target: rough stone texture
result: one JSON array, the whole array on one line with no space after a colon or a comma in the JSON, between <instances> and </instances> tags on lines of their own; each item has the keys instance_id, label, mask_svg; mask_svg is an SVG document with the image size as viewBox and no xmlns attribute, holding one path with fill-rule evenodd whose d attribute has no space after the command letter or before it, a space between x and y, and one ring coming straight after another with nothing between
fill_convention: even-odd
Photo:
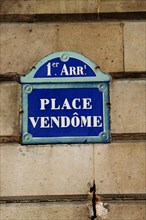
<instances>
[{"instance_id":1,"label":"rough stone texture","mask_svg":"<svg viewBox=\"0 0 146 220\"><path fill-rule=\"evenodd\" d=\"M114 133L134 133L145 132L146 130L146 81L136 80L138 81L124 81L120 80L122 81L113 81L111 84L111 132Z\"/></svg>"},{"instance_id":2,"label":"rough stone texture","mask_svg":"<svg viewBox=\"0 0 146 220\"><path fill-rule=\"evenodd\" d=\"M35 3L35 12L38 14L48 13L49 14L63 14L68 13L66 14L73 13L91 13L96 12L98 3L98 0L65 0L61 1L53 0L49 1L49 5L45 0L37 0Z\"/></svg>"},{"instance_id":3,"label":"rough stone texture","mask_svg":"<svg viewBox=\"0 0 146 220\"><path fill-rule=\"evenodd\" d=\"M100 66L102 70L106 72L110 72L123 71L123 48L122 35L123 25L119 24L113 24L97 23L99 24L93 23L87 24L81 23L83 24L64 24L59 26L58 41L58 50L69 50L78 52L83 54L96 63Z\"/></svg>"},{"instance_id":4,"label":"rough stone texture","mask_svg":"<svg viewBox=\"0 0 146 220\"><path fill-rule=\"evenodd\" d=\"M53 220L51 219L60 220L88 220L88 214L87 207L85 203L79 203L73 202L75 203L51 203L29 204L1 204L0 209L1 212L0 216L2 220L35 220ZM108 216L108 220L145 220L146 212L146 207L144 203L128 203L124 204L120 203L111 203L110 206L110 211Z\"/></svg>"},{"instance_id":5,"label":"rough stone texture","mask_svg":"<svg viewBox=\"0 0 146 220\"><path fill-rule=\"evenodd\" d=\"M35 13L34 8L35 4L35 0L1 0L0 3L1 3L0 12L2 14L33 14Z\"/></svg>"},{"instance_id":6,"label":"rough stone texture","mask_svg":"<svg viewBox=\"0 0 146 220\"><path fill-rule=\"evenodd\" d=\"M50 13L48 14L57 13L95 13L100 12L98 13L105 12L125 12L138 11L142 11L146 10L145 0L134 0L131 2L132 1L120 0L106 0L102 1L96 0L64 0L59 2L56 0L49 1L49 6L48 3L46 0L40 0L35 2L35 12L39 14L42 13Z\"/></svg>"},{"instance_id":7,"label":"rough stone texture","mask_svg":"<svg viewBox=\"0 0 146 220\"><path fill-rule=\"evenodd\" d=\"M65 145L59 146L60 145L35 146L22 146L14 144L1 144L0 150L1 158L1 196L46 195L57 195L86 194L89 190L89 183L92 183L93 178L95 177L97 186L97 192L102 194L105 193L145 193L145 181L146 175L145 171L146 163L146 155L145 142L139 143L117 143L105 145L101 144L94 144L94 153L92 145ZM93 153L94 155L94 162L93 159ZM94 169L92 168L94 163Z\"/></svg>"},{"instance_id":8,"label":"rough stone texture","mask_svg":"<svg viewBox=\"0 0 146 220\"><path fill-rule=\"evenodd\" d=\"M123 25L117 24L92 23L64 24L54 24L38 23L36 24L1 24L1 68L0 72L3 74L7 72L16 72L22 74L26 74L33 66L37 62L41 59L46 55L55 52L63 50L69 50L77 52L82 53L90 59L97 63L101 68L104 72L110 72L123 71L123 44L122 39Z\"/></svg>"},{"instance_id":9,"label":"rough stone texture","mask_svg":"<svg viewBox=\"0 0 146 220\"><path fill-rule=\"evenodd\" d=\"M12 144L1 144L0 149L0 154L1 159L0 163L1 173L1 196L34 195L51 195L80 194L84 194L88 193L89 189L89 182L93 180L93 176L92 165L93 162L92 145L66 145L58 146L60 145L37 146L23 146Z\"/></svg>"},{"instance_id":10,"label":"rough stone texture","mask_svg":"<svg viewBox=\"0 0 146 220\"><path fill-rule=\"evenodd\" d=\"M1 136L6 135L4 136L11 135L18 135L20 131L19 110L20 112L20 96L21 98L20 89L20 85L16 83L0 83L0 134Z\"/></svg>"},{"instance_id":11,"label":"rough stone texture","mask_svg":"<svg viewBox=\"0 0 146 220\"><path fill-rule=\"evenodd\" d=\"M141 11L145 11L146 7L145 0L134 0L130 1L124 0L106 0L102 1L96 0L60 0L62 1L54 0L48 0L50 1L44 0L10 0L12 1L6 0L1 0L1 13L4 14L23 14L38 13L36 14L44 13L53 14L53 13L57 14L61 13L86 13L107 12L120 12Z\"/></svg>"},{"instance_id":12,"label":"rough stone texture","mask_svg":"<svg viewBox=\"0 0 146 220\"><path fill-rule=\"evenodd\" d=\"M111 210L110 211L108 216L108 220L145 220L146 214L146 204L145 202L141 203L136 203L132 202L134 203L128 203L124 204L120 203L115 203L110 205Z\"/></svg>"},{"instance_id":13,"label":"rough stone texture","mask_svg":"<svg viewBox=\"0 0 146 220\"><path fill-rule=\"evenodd\" d=\"M122 193L145 193L146 167L146 150L144 142L134 143L115 143L107 145L100 145L94 144L95 172L95 178L97 186L97 192L100 193L117 193L115 194Z\"/></svg>"},{"instance_id":14,"label":"rough stone texture","mask_svg":"<svg viewBox=\"0 0 146 220\"><path fill-rule=\"evenodd\" d=\"M146 71L146 22L132 22L130 23L125 23L124 30L124 48L125 66L125 70L128 71Z\"/></svg>"},{"instance_id":15,"label":"rough stone texture","mask_svg":"<svg viewBox=\"0 0 146 220\"><path fill-rule=\"evenodd\" d=\"M88 220L88 215L87 211L86 206L85 204L75 203L43 203L39 204L11 204L1 205L0 210L1 208L1 214L0 216L2 220L28 220L75 220L73 219L80 220Z\"/></svg>"},{"instance_id":16,"label":"rough stone texture","mask_svg":"<svg viewBox=\"0 0 146 220\"><path fill-rule=\"evenodd\" d=\"M100 0L99 9L99 11L104 12L131 12L146 11L146 4L145 0L134 0L130 1L124 0Z\"/></svg>"},{"instance_id":17,"label":"rough stone texture","mask_svg":"<svg viewBox=\"0 0 146 220\"><path fill-rule=\"evenodd\" d=\"M16 72L20 74L25 74L30 71L30 70L33 66L37 62L45 56L53 52L57 51L56 43L57 39L56 36L57 27L56 25L48 24L23 24L25 23L10 24L6 23L8 24L1 24L1 67L0 72L3 74L7 72Z\"/></svg>"}]
</instances>

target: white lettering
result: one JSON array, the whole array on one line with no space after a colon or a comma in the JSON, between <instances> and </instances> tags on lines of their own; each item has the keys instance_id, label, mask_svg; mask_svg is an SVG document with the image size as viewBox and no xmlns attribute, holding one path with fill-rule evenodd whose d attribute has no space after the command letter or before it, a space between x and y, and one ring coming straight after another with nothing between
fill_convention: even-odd
<instances>
[{"instance_id":1,"label":"white lettering","mask_svg":"<svg viewBox=\"0 0 146 220\"><path fill-rule=\"evenodd\" d=\"M47 65L47 76L51 76L51 64L50 61Z\"/></svg>"},{"instance_id":2,"label":"white lettering","mask_svg":"<svg viewBox=\"0 0 146 220\"><path fill-rule=\"evenodd\" d=\"M41 117L41 124L40 128L49 128L50 126L51 125L47 124L49 120L49 117Z\"/></svg>"},{"instance_id":3,"label":"white lettering","mask_svg":"<svg viewBox=\"0 0 146 220\"><path fill-rule=\"evenodd\" d=\"M101 123L102 117L100 116L94 116L93 119L93 127L102 127L102 121Z\"/></svg>"},{"instance_id":4,"label":"white lettering","mask_svg":"<svg viewBox=\"0 0 146 220\"><path fill-rule=\"evenodd\" d=\"M82 116L81 117L81 127L92 127L91 124L91 116L86 116L88 117Z\"/></svg>"},{"instance_id":5,"label":"white lettering","mask_svg":"<svg viewBox=\"0 0 146 220\"><path fill-rule=\"evenodd\" d=\"M59 75L63 76L67 76L71 75L69 76L76 75L85 75L84 70L85 69L81 66L73 67L75 66L70 66L68 70L66 64L64 64L62 70L61 69L61 74Z\"/></svg>"},{"instance_id":6,"label":"white lettering","mask_svg":"<svg viewBox=\"0 0 146 220\"><path fill-rule=\"evenodd\" d=\"M53 128L53 121L57 127L61 126L58 124L60 124L59 119L60 117L55 118L57 117L51 117L51 128Z\"/></svg>"},{"instance_id":7,"label":"white lettering","mask_svg":"<svg viewBox=\"0 0 146 220\"><path fill-rule=\"evenodd\" d=\"M75 109L81 109L81 105L79 104L80 102L80 98L77 98L73 99L72 103L72 107ZM77 101L78 103L78 108L77 105Z\"/></svg>"},{"instance_id":8,"label":"white lettering","mask_svg":"<svg viewBox=\"0 0 146 220\"><path fill-rule=\"evenodd\" d=\"M70 125L70 118L66 116L62 116L61 119L61 127L64 128L71 126Z\"/></svg>"},{"instance_id":9,"label":"white lettering","mask_svg":"<svg viewBox=\"0 0 146 220\"><path fill-rule=\"evenodd\" d=\"M92 99L90 98L85 98L79 99L81 98L75 98L71 101L70 101L66 98L65 100L64 98L63 104L62 102L60 106L57 102L57 99L53 98L52 99L48 100L50 99L40 99L40 110L46 110L46 108L48 104L50 105L50 109L53 110L57 110L62 109L60 110L68 109L66 110L75 109L92 109Z\"/></svg>"},{"instance_id":10,"label":"white lettering","mask_svg":"<svg viewBox=\"0 0 146 220\"><path fill-rule=\"evenodd\" d=\"M80 124L80 118L77 116L73 116L71 120L71 123L73 127L78 127ZM73 113L76 114L78 113Z\"/></svg>"},{"instance_id":11,"label":"white lettering","mask_svg":"<svg viewBox=\"0 0 146 220\"><path fill-rule=\"evenodd\" d=\"M77 112L76 111L70 119L68 116L62 116L54 117L56 116L46 117L48 116L42 117L33 118L35 117L29 117L30 120L33 127L34 128L36 128L37 124L39 123L40 128L54 128L52 127L57 126L59 128L66 128L70 126L75 127L102 127L102 116L79 116Z\"/></svg>"},{"instance_id":12,"label":"white lettering","mask_svg":"<svg viewBox=\"0 0 146 220\"><path fill-rule=\"evenodd\" d=\"M66 75L69 75L66 65L67 64L64 64L60 75L64 75L62 74Z\"/></svg>"},{"instance_id":13,"label":"white lettering","mask_svg":"<svg viewBox=\"0 0 146 220\"><path fill-rule=\"evenodd\" d=\"M45 106L49 104L49 99L40 99L41 105L40 110L45 110Z\"/></svg>"},{"instance_id":14,"label":"white lettering","mask_svg":"<svg viewBox=\"0 0 146 220\"><path fill-rule=\"evenodd\" d=\"M71 66L70 69L70 75L76 75L76 67Z\"/></svg>"},{"instance_id":15,"label":"white lettering","mask_svg":"<svg viewBox=\"0 0 146 220\"><path fill-rule=\"evenodd\" d=\"M35 128L37 124L40 117L37 117L36 121L34 118L35 117L29 117L30 120L34 128Z\"/></svg>"},{"instance_id":16,"label":"white lettering","mask_svg":"<svg viewBox=\"0 0 146 220\"><path fill-rule=\"evenodd\" d=\"M92 109L91 100L92 102L91 98L83 98L83 109Z\"/></svg>"},{"instance_id":17,"label":"white lettering","mask_svg":"<svg viewBox=\"0 0 146 220\"><path fill-rule=\"evenodd\" d=\"M71 108L69 104L68 99L65 99L61 109L71 109Z\"/></svg>"},{"instance_id":18,"label":"white lettering","mask_svg":"<svg viewBox=\"0 0 146 220\"><path fill-rule=\"evenodd\" d=\"M83 68L84 67L78 66L77 69L77 75L84 75Z\"/></svg>"},{"instance_id":19,"label":"white lettering","mask_svg":"<svg viewBox=\"0 0 146 220\"><path fill-rule=\"evenodd\" d=\"M51 110L56 110L60 109L60 105L56 106L56 99L51 99Z\"/></svg>"},{"instance_id":20,"label":"white lettering","mask_svg":"<svg viewBox=\"0 0 146 220\"><path fill-rule=\"evenodd\" d=\"M59 63L52 63L52 67L58 67Z\"/></svg>"}]
</instances>

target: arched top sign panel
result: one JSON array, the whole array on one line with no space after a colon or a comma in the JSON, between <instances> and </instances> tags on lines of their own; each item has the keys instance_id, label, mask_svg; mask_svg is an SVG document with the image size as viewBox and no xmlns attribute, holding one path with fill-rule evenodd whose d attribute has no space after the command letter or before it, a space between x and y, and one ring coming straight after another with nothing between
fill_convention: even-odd
<instances>
[{"instance_id":1,"label":"arched top sign panel","mask_svg":"<svg viewBox=\"0 0 146 220\"><path fill-rule=\"evenodd\" d=\"M20 79L22 86L22 143L27 145L32 144L67 143L110 143L110 123L109 110L110 112L109 103L109 89L110 75L102 72L95 63L84 56L78 53L66 51L62 51L51 54L45 57L38 62L26 76L22 76Z\"/></svg>"},{"instance_id":2,"label":"arched top sign panel","mask_svg":"<svg viewBox=\"0 0 146 220\"><path fill-rule=\"evenodd\" d=\"M73 52L67 51L61 51L63 52L58 52L48 55L39 61L26 76L22 76L20 80L21 80L21 83L35 83L66 82L109 82L110 80L110 75L105 73L100 70L97 65L86 57L81 54Z\"/></svg>"}]
</instances>

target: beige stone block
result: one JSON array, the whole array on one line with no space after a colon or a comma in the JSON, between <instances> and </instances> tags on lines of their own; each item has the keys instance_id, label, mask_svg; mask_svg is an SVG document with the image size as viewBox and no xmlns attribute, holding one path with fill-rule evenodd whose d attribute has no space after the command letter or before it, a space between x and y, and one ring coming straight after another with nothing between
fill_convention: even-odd
<instances>
[{"instance_id":1,"label":"beige stone block","mask_svg":"<svg viewBox=\"0 0 146 220\"><path fill-rule=\"evenodd\" d=\"M145 220L146 214L146 203L144 202L135 203L133 202L128 203L129 202L125 203L111 203L110 206L110 211L108 216L108 220Z\"/></svg>"},{"instance_id":2,"label":"beige stone block","mask_svg":"<svg viewBox=\"0 0 146 220\"><path fill-rule=\"evenodd\" d=\"M21 24L1 24L1 73L12 72L16 72L20 74L25 74L41 59L46 55L55 52L63 50L69 50L77 52L82 53L90 59L99 65L103 71L110 72L123 71L123 47L122 34L123 26L119 24L92 23L64 24L49 24L45 23L29 24L19 23Z\"/></svg>"},{"instance_id":3,"label":"beige stone block","mask_svg":"<svg viewBox=\"0 0 146 220\"><path fill-rule=\"evenodd\" d=\"M138 143L134 143L117 143L105 145L101 144L94 144L94 170L93 168L92 145L77 145L33 146L22 147L14 144L1 144L0 152L1 160L1 196L50 195L57 195L86 194L89 190L89 183L92 183L94 177L96 181L97 193L102 194L135 193L145 193L145 183L146 175L145 171L146 163L146 151L144 142Z\"/></svg>"},{"instance_id":4,"label":"beige stone block","mask_svg":"<svg viewBox=\"0 0 146 220\"><path fill-rule=\"evenodd\" d=\"M1 216L0 216L2 220L19 220L43 220L53 220L51 219L59 220L88 220L88 212L86 204L86 202L82 203L80 202L76 202L70 203L66 202L64 203L41 203L37 204L33 203L7 204L1 204L0 206ZM133 202L129 203L110 203L110 211L107 217L108 220L145 220L146 212L146 208L145 203L136 203Z\"/></svg>"},{"instance_id":5,"label":"beige stone block","mask_svg":"<svg viewBox=\"0 0 146 220\"><path fill-rule=\"evenodd\" d=\"M45 220L54 220L52 219L59 220L88 220L88 215L86 205L81 203L75 203L77 202L73 203L50 203L30 204L2 204L0 207L1 211L1 215L0 215L2 220L19 220Z\"/></svg>"},{"instance_id":6,"label":"beige stone block","mask_svg":"<svg viewBox=\"0 0 146 220\"><path fill-rule=\"evenodd\" d=\"M14 24L7 23L3 24L1 24L1 61L0 72L3 74L7 72L16 72L20 74L25 74L30 71L33 66L41 59L48 54L57 51L57 45L56 47L57 41L56 34L57 30L57 26L56 25L41 23L34 24L22 23L12 23Z\"/></svg>"},{"instance_id":7,"label":"beige stone block","mask_svg":"<svg viewBox=\"0 0 146 220\"><path fill-rule=\"evenodd\" d=\"M145 193L146 167L146 147L145 142L140 142L138 143L134 142L129 143L114 143L105 145L101 145L95 144L94 147L94 161L95 159L94 165L95 177L97 188L97 192L103 194L101 193L117 194L122 193L122 194L126 193L130 194L135 193Z\"/></svg>"},{"instance_id":8,"label":"beige stone block","mask_svg":"<svg viewBox=\"0 0 146 220\"><path fill-rule=\"evenodd\" d=\"M96 0L61 0L63 1L53 0L49 1L49 3L45 0L36 0L35 3L35 12L39 14L42 13L42 14L45 13L53 14L58 13L56 14L62 13L60 14L69 13L99 13L99 17L100 15L100 13L111 12L128 12L145 11L146 9L146 7L145 0L132 0L132 3L131 1L123 0L106 0L102 1Z\"/></svg>"},{"instance_id":9,"label":"beige stone block","mask_svg":"<svg viewBox=\"0 0 146 220\"><path fill-rule=\"evenodd\" d=\"M146 81L139 80L135 81L130 80L124 81L121 80L117 81L113 81L111 84L111 132L114 133L133 133L146 132Z\"/></svg>"},{"instance_id":10,"label":"beige stone block","mask_svg":"<svg viewBox=\"0 0 146 220\"><path fill-rule=\"evenodd\" d=\"M35 12L38 14L48 13L49 14L61 14L78 13L91 13L96 12L97 8L98 1L96 0L60 0L62 1L54 0L50 0L49 3L45 0L36 0L35 3Z\"/></svg>"},{"instance_id":11,"label":"beige stone block","mask_svg":"<svg viewBox=\"0 0 146 220\"><path fill-rule=\"evenodd\" d=\"M1 14L32 14L34 13L35 1L36 0L1 0L1 4L0 11Z\"/></svg>"},{"instance_id":12,"label":"beige stone block","mask_svg":"<svg viewBox=\"0 0 146 220\"><path fill-rule=\"evenodd\" d=\"M125 71L146 71L146 22L132 22L130 23L125 23L124 28L124 45Z\"/></svg>"},{"instance_id":13,"label":"beige stone block","mask_svg":"<svg viewBox=\"0 0 146 220\"><path fill-rule=\"evenodd\" d=\"M99 12L132 12L145 11L146 9L146 7L145 0L134 0L130 1L124 0L103 0L103 1L101 0L99 4Z\"/></svg>"},{"instance_id":14,"label":"beige stone block","mask_svg":"<svg viewBox=\"0 0 146 220\"><path fill-rule=\"evenodd\" d=\"M20 131L20 122L19 118L20 104L20 96L21 98L20 89L20 85L17 83L15 83L11 82L13 83L0 83L0 135L3 136L3 135L5 136L18 135Z\"/></svg>"},{"instance_id":15,"label":"beige stone block","mask_svg":"<svg viewBox=\"0 0 146 220\"><path fill-rule=\"evenodd\" d=\"M123 47L122 34L123 26L119 24L115 23L116 24L94 23L70 24L72 23L68 24L65 24L59 25L58 42L58 50L68 50L78 52L83 54L100 66L101 69L106 72L110 72L123 71Z\"/></svg>"},{"instance_id":16,"label":"beige stone block","mask_svg":"<svg viewBox=\"0 0 146 220\"><path fill-rule=\"evenodd\" d=\"M95 13L100 12L98 13L105 12L128 12L141 11L145 11L146 7L145 0L134 0L130 1L124 0L106 0L102 1L96 0L59 0L61 1L55 0L48 0L50 1L44 0L10 0L12 1L6 0L1 0L1 13L4 14L36 14L45 14L43 13L51 14L78 13Z\"/></svg>"},{"instance_id":17,"label":"beige stone block","mask_svg":"<svg viewBox=\"0 0 146 220\"><path fill-rule=\"evenodd\" d=\"M1 162L0 160L1 178L1 196L12 196L35 195L54 195L77 194L84 194L88 193L89 189L89 182L93 180L93 165L92 167L93 159L93 150L92 145L58 145L36 146L24 146L12 144L1 144L0 149L0 154Z\"/></svg>"}]
</instances>

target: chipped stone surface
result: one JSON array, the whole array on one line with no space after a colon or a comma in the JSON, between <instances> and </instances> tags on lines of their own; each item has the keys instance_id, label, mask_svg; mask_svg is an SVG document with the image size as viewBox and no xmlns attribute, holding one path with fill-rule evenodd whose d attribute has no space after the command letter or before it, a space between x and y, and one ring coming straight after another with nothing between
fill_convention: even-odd
<instances>
[{"instance_id":1,"label":"chipped stone surface","mask_svg":"<svg viewBox=\"0 0 146 220\"><path fill-rule=\"evenodd\" d=\"M97 187L97 191L99 194L106 193L112 194L135 193L145 193L145 184L146 174L145 170L146 166L146 153L145 142L133 143L135 142L128 143L114 143L106 145L102 145L94 144L94 153L95 163L94 167L95 171L95 178Z\"/></svg>"},{"instance_id":2,"label":"chipped stone surface","mask_svg":"<svg viewBox=\"0 0 146 220\"><path fill-rule=\"evenodd\" d=\"M138 81L133 81L127 80L123 81L118 80L120 81L113 81L111 84L111 132L114 133L134 133L145 132L146 130L146 107L145 109L146 103L146 81L136 80Z\"/></svg>"},{"instance_id":3,"label":"chipped stone surface","mask_svg":"<svg viewBox=\"0 0 146 220\"><path fill-rule=\"evenodd\" d=\"M69 24L54 24L38 23L36 24L2 24L1 27L1 73L12 72L16 72L20 74L25 74L41 59L48 54L59 51L64 50L69 50L77 52L82 53L100 66L102 70L106 72L110 72L123 71L123 48L122 35L123 25L117 24L92 23L92 24L87 23Z\"/></svg>"},{"instance_id":4,"label":"chipped stone surface","mask_svg":"<svg viewBox=\"0 0 146 220\"><path fill-rule=\"evenodd\" d=\"M89 189L88 183L93 179L92 163L93 150L91 145L56 145L34 146L23 146L16 144L1 144L0 149L0 154L1 162L0 160L1 176L1 196L9 196L32 195L54 195L77 194L84 194L88 193Z\"/></svg>"},{"instance_id":5,"label":"chipped stone surface","mask_svg":"<svg viewBox=\"0 0 146 220\"><path fill-rule=\"evenodd\" d=\"M19 219L20 220L52 220L52 219L59 220L88 220L88 214L87 210L86 203L75 202L73 203L51 203L29 204L25 203L15 204L1 204L0 208L1 214L1 219L4 220L8 220L12 219L15 220ZM111 203L110 206L110 211L108 215L108 220L145 220L146 212L146 207L144 203Z\"/></svg>"},{"instance_id":6,"label":"chipped stone surface","mask_svg":"<svg viewBox=\"0 0 146 220\"><path fill-rule=\"evenodd\" d=\"M128 22L130 23L125 23L124 30L124 48L125 66L125 71L146 71L146 22Z\"/></svg>"},{"instance_id":7,"label":"chipped stone surface","mask_svg":"<svg viewBox=\"0 0 146 220\"><path fill-rule=\"evenodd\" d=\"M20 85L17 83L0 83L0 134L1 136L6 135L4 136L11 135L9 136L18 135L20 131L20 113L19 115L20 107L20 96L21 98L20 89Z\"/></svg>"}]
</instances>

